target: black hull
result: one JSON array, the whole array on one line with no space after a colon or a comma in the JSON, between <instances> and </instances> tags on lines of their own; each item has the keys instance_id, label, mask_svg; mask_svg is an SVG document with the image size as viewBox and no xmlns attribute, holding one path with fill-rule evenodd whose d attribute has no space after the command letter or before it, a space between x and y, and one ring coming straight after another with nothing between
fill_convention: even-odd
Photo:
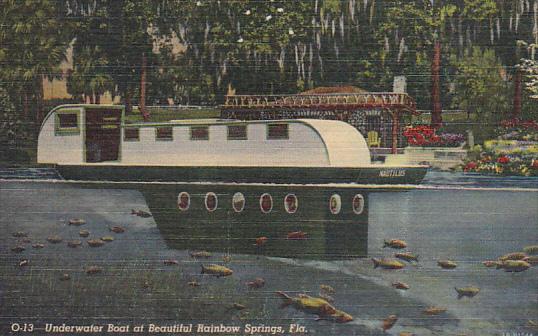
<instances>
[{"instance_id":1,"label":"black hull","mask_svg":"<svg viewBox=\"0 0 538 336\"><path fill-rule=\"evenodd\" d=\"M427 167L372 167L350 168L300 167L178 167L144 166L98 165L58 165L57 169L62 177L68 180L150 182L160 181L165 182L215 182L296 184L318 184L341 183L372 184L420 184L427 171Z\"/></svg>"}]
</instances>

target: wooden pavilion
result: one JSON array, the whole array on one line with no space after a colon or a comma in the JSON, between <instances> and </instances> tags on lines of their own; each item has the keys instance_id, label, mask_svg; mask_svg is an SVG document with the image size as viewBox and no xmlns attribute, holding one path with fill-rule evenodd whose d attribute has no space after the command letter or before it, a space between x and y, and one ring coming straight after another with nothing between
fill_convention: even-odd
<instances>
[{"instance_id":1,"label":"wooden pavilion","mask_svg":"<svg viewBox=\"0 0 538 336\"><path fill-rule=\"evenodd\" d=\"M383 92L367 92L354 87L329 87L327 88L319 88L299 94L279 95L231 95L225 97L225 101L221 108L221 118L227 118L249 120L285 119L306 118L341 120L349 123L358 129L367 139L369 147L390 147L393 154L397 153L397 148L403 145L401 118L407 114L418 114L415 101L405 93Z\"/></svg>"}]
</instances>

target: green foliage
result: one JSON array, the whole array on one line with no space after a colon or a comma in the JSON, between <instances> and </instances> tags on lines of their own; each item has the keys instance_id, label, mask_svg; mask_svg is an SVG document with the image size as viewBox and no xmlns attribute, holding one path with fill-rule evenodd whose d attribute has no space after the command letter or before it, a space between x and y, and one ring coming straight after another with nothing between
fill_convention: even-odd
<instances>
[{"instance_id":1,"label":"green foliage","mask_svg":"<svg viewBox=\"0 0 538 336\"><path fill-rule=\"evenodd\" d=\"M510 109L508 93L510 91L500 75L504 70L493 50L489 49L482 50L477 46L470 51L470 54L459 60L453 57L452 62L457 70L455 77L456 87L453 103L453 107L465 110L477 115L480 120L489 123L495 123L502 119L504 114Z\"/></svg>"}]
</instances>

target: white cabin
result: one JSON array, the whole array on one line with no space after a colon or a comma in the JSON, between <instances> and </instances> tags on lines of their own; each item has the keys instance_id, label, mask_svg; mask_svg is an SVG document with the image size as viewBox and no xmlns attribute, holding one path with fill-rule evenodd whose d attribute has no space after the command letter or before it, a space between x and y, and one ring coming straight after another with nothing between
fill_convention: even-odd
<instances>
[{"instance_id":1,"label":"white cabin","mask_svg":"<svg viewBox=\"0 0 538 336\"><path fill-rule=\"evenodd\" d=\"M103 105L62 105L49 112L42 125L38 140L38 162L43 164L86 165L167 166L194 166L205 167L218 166L241 167L357 167L370 166L370 152L364 137L353 127L345 122L329 120L305 119L262 121L219 120L215 119L175 120L169 122L125 124L123 106Z\"/></svg>"}]
</instances>

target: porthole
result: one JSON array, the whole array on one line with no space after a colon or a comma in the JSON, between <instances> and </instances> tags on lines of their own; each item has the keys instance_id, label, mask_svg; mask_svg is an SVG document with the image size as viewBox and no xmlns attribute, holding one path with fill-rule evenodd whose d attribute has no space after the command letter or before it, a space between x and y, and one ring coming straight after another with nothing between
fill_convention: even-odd
<instances>
[{"instance_id":1,"label":"porthole","mask_svg":"<svg viewBox=\"0 0 538 336\"><path fill-rule=\"evenodd\" d=\"M245 198L243 194L239 192L238 192L234 194L232 198L232 206L235 212L238 213L242 212L244 210L245 204L246 203Z\"/></svg>"},{"instance_id":2,"label":"porthole","mask_svg":"<svg viewBox=\"0 0 538 336\"><path fill-rule=\"evenodd\" d=\"M260 208L263 213L270 213L273 207L273 201L271 195L267 193L265 193L261 195L260 200Z\"/></svg>"},{"instance_id":3,"label":"porthole","mask_svg":"<svg viewBox=\"0 0 538 336\"><path fill-rule=\"evenodd\" d=\"M334 194L330 197L329 204L329 208L332 214L339 214L341 210L341 199L340 195L336 194Z\"/></svg>"},{"instance_id":4,"label":"porthole","mask_svg":"<svg viewBox=\"0 0 538 336\"><path fill-rule=\"evenodd\" d=\"M287 213L292 214L296 212L298 208L298 199L295 194L289 194L285 196L284 201L284 206Z\"/></svg>"},{"instance_id":5,"label":"porthole","mask_svg":"<svg viewBox=\"0 0 538 336\"><path fill-rule=\"evenodd\" d=\"M186 211L189 209L190 205L190 195L186 192L180 192L177 199L177 205L179 210L182 211Z\"/></svg>"},{"instance_id":6,"label":"porthole","mask_svg":"<svg viewBox=\"0 0 538 336\"><path fill-rule=\"evenodd\" d=\"M205 196L205 205L206 209L210 212L212 212L216 210L218 206L218 201L217 196L216 194L212 192L208 192Z\"/></svg>"},{"instance_id":7,"label":"porthole","mask_svg":"<svg viewBox=\"0 0 538 336\"><path fill-rule=\"evenodd\" d=\"M362 213L364 210L364 197L360 194L356 194L354 197L352 202L353 212L358 215Z\"/></svg>"}]
</instances>

